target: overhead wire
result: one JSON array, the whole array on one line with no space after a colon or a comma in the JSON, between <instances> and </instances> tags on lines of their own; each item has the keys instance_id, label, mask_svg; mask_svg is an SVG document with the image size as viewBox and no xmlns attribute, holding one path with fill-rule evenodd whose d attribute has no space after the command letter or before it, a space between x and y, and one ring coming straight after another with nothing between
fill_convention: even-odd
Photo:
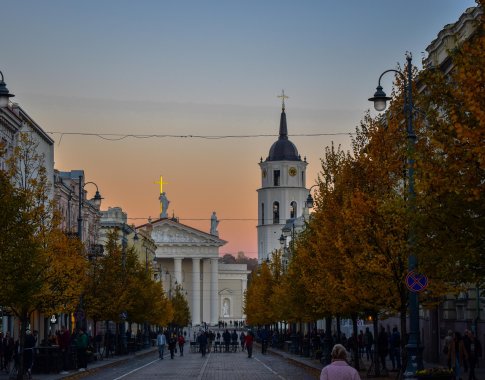
<instances>
[{"instance_id":1,"label":"overhead wire","mask_svg":"<svg viewBox=\"0 0 485 380\"><path fill-rule=\"evenodd\" d=\"M48 134L57 134L61 135L60 140L64 136L68 135L85 136L90 136L100 138L109 141L120 141L129 138L143 139L156 138L170 138L193 139L205 139L209 140L226 139L249 138L274 137L278 137L278 134L259 134L237 135L197 135L189 134L185 135L163 134L132 134L110 133L73 132L47 131ZM291 137L308 137L331 136L346 136L356 134L353 132L335 132L333 133L308 133L292 134Z\"/></svg>"}]
</instances>

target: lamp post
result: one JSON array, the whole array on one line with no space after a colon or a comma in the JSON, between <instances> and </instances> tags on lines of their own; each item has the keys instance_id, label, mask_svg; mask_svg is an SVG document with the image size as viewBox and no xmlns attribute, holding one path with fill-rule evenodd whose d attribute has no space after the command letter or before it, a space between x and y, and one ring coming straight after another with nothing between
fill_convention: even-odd
<instances>
[{"instance_id":1,"label":"lamp post","mask_svg":"<svg viewBox=\"0 0 485 380\"><path fill-rule=\"evenodd\" d=\"M4 81L4 77L2 72L0 70L0 108L4 108L8 106L9 99L10 97L14 97L15 95L10 93L6 86L6 84Z\"/></svg>"},{"instance_id":2,"label":"lamp post","mask_svg":"<svg viewBox=\"0 0 485 380\"><path fill-rule=\"evenodd\" d=\"M416 138L413 127L413 112L415 108L413 103L412 92L412 54L406 53L407 67L407 76L399 71L392 69L384 71L379 78L375 94L368 100L374 102L374 107L379 112L385 110L387 101L392 98L386 96L381 85L381 79L387 72L394 72L401 76L404 81L405 92L404 95L404 111L406 119L407 141L407 163L408 181L407 206L411 213L415 213L414 167L414 157ZM416 371L423 368L422 355L422 349L420 340L419 325L419 304L417 292L409 291L409 323L410 329L408 343L406 346L407 354L407 366L404 373L405 378L415 377ZM415 233L414 224L412 220L408 230L408 271L410 272L415 270L417 266L417 258L415 252Z\"/></svg>"},{"instance_id":3,"label":"lamp post","mask_svg":"<svg viewBox=\"0 0 485 380\"><path fill-rule=\"evenodd\" d=\"M84 197L83 195L84 191L84 187L89 184L93 184L96 188L96 192L94 197L92 200L96 208L99 210L101 204L102 198L99 192L97 185L93 182L82 183L83 176L79 176L78 183L79 190L78 219L78 229L77 233L78 237L81 242L83 241L83 216L82 216L84 201ZM83 295L81 295L79 309L77 314L77 318L81 317L81 321L76 321L79 327L83 325L83 321L85 321L85 316L83 308Z\"/></svg>"},{"instance_id":4,"label":"lamp post","mask_svg":"<svg viewBox=\"0 0 485 380\"><path fill-rule=\"evenodd\" d=\"M98 187L94 182L90 182L82 183L83 176L79 176L79 180L78 184L79 190L79 201L78 208L79 206L78 215L78 236L81 241L83 240L83 221L82 210L84 203L84 187L89 184L93 184L96 188L96 192L94 198L93 196L92 201L96 208L99 209L101 204L102 198L99 192Z\"/></svg>"}]
</instances>

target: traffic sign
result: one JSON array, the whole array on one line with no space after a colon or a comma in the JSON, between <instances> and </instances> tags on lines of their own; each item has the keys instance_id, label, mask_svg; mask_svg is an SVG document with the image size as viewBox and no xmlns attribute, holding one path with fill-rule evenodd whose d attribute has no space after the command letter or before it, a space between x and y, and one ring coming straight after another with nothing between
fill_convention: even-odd
<instances>
[{"instance_id":1,"label":"traffic sign","mask_svg":"<svg viewBox=\"0 0 485 380\"><path fill-rule=\"evenodd\" d=\"M414 271L411 271L407 274L406 279L406 285L409 290L416 293L420 292L426 289L429 283L428 280L427 276L423 275L424 274L419 274Z\"/></svg>"}]
</instances>

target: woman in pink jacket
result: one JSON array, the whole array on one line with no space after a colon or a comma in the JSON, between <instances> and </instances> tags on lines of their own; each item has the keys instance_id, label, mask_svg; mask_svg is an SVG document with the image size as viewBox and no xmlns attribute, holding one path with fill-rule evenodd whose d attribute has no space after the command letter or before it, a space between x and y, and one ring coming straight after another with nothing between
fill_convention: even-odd
<instances>
[{"instance_id":1,"label":"woman in pink jacket","mask_svg":"<svg viewBox=\"0 0 485 380\"><path fill-rule=\"evenodd\" d=\"M336 344L333 348L331 353L332 363L323 368L320 376L320 380L361 380L358 372L352 367L347 363L347 352L344 346L340 344Z\"/></svg>"}]
</instances>

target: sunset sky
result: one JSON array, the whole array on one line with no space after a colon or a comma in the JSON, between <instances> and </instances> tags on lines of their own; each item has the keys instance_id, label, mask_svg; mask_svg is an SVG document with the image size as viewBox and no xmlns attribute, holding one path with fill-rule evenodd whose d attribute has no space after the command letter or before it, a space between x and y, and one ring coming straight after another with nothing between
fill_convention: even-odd
<instances>
[{"instance_id":1,"label":"sunset sky","mask_svg":"<svg viewBox=\"0 0 485 380\"><path fill-rule=\"evenodd\" d=\"M55 167L60 170L84 169L87 181L95 181L104 199L102 208L118 206L128 213L129 222L138 225L159 215L159 185L154 184L163 174L164 188L170 201L169 214L175 213L182 223L209 232L212 211L218 213L220 237L229 243L221 249L221 254L243 251L249 256L257 257L257 189L260 185L259 159L265 159L278 131L281 103L277 97L283 88L289 97L286 103L289 136L303 157L307 157L307 188L315 183L324 149L333 142L349 148L349 136L371 105L367 100L374 92L380 73L405 61L405 51L412 51L415 64L419 67L426 47L446 24L455 22L467 7L476 5L473 0L381 0L325 1L265 0L219 1L26 0L2 2L0 8L3 32L0 41L0 69L14 98L55 140ZM216 139L192 137L120 137L124 135L235 136ZM383 82L384 90L391 93L391 75ZM323 136L306 137L301 135L318 133ZM272 137L241 137L268 134ZM73 134L68 133L98 134L103 136Z\"/></svg>"}]
</instances>

